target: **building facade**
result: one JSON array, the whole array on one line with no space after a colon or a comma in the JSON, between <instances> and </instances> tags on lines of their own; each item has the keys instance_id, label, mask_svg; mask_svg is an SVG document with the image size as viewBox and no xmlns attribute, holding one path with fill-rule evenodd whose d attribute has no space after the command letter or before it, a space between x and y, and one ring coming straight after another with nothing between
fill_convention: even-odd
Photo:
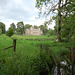
<instances>
[{"instance_id":1,"label":"building facade","mask_svg":"<svg viewBox=\"0 0 75 75\"><path fill-rule=\"evenodd\" d=\"M29 28L31 29L26 29L25 34L26 35L42 35L43 33L41 29L39 28L35 29L34 27Z\"/></svg>"}]
</instances>

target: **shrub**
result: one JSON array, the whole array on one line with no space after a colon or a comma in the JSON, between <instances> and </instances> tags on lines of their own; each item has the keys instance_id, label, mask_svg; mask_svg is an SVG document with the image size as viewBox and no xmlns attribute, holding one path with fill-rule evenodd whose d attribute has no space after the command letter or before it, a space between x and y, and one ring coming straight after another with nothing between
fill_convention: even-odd
<instances>
[{"instance_id":1,"label":"shrub","mask_svg":"<svg viewBox=\"0 0 75 75\"><path fill-rule=\"evenodd\" d=\"M8 31L6 33L7 36L11 37L14 33L14 29L11 27L9 27Z\"/></svg>"},{"instance_id":2,"label":"shrub","mask_svg":"<svg viewBox=\"0 0 75 75\"><path fill-rule=\"evenodd\" d=\"M55 31L51 29L50 28L46 34L47 38L48 37L52 35L56 35Z\"/></svg>"}]
</instances>

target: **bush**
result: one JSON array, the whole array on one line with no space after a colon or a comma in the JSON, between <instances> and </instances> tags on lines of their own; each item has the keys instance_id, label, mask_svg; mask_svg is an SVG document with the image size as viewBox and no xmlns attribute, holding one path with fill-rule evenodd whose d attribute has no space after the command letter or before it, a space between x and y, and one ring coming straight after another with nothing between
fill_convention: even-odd
<instances>
[{"instance_id":1,"label":"bush","mask_svg":"<svg viewBox=\"0 0 75 75\"><path fill-rule=\"evenodd\" d=\"M7 36L11 37L14 33L14 29L11 27L9 27L8 31L6 33Z\"/></svg>"},{"instance_id":2,"label":"bush","mask_svg":"<svg viewBox=\"0 0 75 75\"><path fill-rule=\"evenodd\" d=\"M2 31L0 27L0 36L2 33Z\"/></svg>"},{"instance_id":3,"label":"bush","mask_svg":"<svg viewBox=\"0 0 75 75\"><path fill-rule=\"evenodd\" d=\"M52 35L56 35L55 31L51 29L50 28L46 34L47 38L48 37Z\"/></svg>"}]
</instances>

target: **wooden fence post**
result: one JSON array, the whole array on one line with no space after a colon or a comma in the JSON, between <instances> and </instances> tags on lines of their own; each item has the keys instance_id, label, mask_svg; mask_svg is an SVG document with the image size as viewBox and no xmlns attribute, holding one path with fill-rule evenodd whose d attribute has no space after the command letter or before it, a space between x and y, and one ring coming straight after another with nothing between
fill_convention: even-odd
<instances>
[{"instance_id":1,"label":"wooden fence post","mask_svg":"<svg viewBox=\"0 0 75 75\"><path fill-rule=\"evenodd\" d=\"M15 53L16 49L16 39L13 39L13 50Z\"/></svg>"}]
</instances>

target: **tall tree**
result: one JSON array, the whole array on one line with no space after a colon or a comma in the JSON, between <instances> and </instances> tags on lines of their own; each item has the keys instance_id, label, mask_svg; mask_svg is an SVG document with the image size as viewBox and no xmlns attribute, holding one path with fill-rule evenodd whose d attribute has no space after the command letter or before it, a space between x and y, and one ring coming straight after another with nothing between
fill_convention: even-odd
<instances>
[{"instance_id":1,"label":"tall tree","mask_svg":"<svg viewBox=\"0 0 75 75\"><path fill-rule=\"evenodd\" d=\"M19 34L23 35L24 33L24 24L21 20L21 22L18 22L17 25L17 30L18 34Z\"/></svg>"},{"instance_id":2,"label":"tall tree","mask_svg":"<svg viewBox=\"0 0 75 75\"><path fill-rule=\"evenodd\" d=\"M61 4L61 0L36 0L37 4L36 2L36 7L42 9L42 7L45 7L45 9L44 13L46 16L51 13L52 13L53 16L54 11L57 10L58 12L58 23L57 36L58 41L60 41L60 36L61 24L61 10L60 6ZM58 7L57 8L57 6L58 6Z\"/></svg>"},{"instance_id":3,"label":"tall tree","mask_svg":"<svg viewBox=\"0 0 75 75\"><path fill-rule=\"evenodd\" d=\"M66 3L62 4L61 9L61 16L62 14L61 19L62 19L61 26L62 27L61 32L61 36L63 36L67 38L68 38L69 42L71 39L71 37L74 32L74 27L75 29L74 25L75 13L75 7L74 0L65 0L65 2ZM73 31L72 32L72 30L73 30Z\"/></svg>"},{"instance_id":4,"label":"tall tree","mask_svg":"<svg viewBox=\"0 0 75 75\"><path fill-rule=\"evenodd\" d=\"M5 34L5 24L1 22L0 23L0 27L2 31L2 34Z\"/></svg>"},{"instance_id":5,"label":"tall tree","mask_svg":"<svg viewBox=\"0 0 75 75\"><path fill-rule=\"evenodd\" d=\"M10 24L10 28L11 26L14 30L15 32L16 27L14 23Z\"/></svg>"},{"instance_id":6,"label":"tall tree","mask_svg":"<svg viewBox=\"0 0 75 75\"><path fill-rule=\"evenodd\" d=\"M57 27L57 38L59 42L61 40L60 35L61 27L61 23L63 11L63 9L67 7L67 6L72 4L73 6L74 4L74 0L36 0L36 7L40 9L41 10L40 13L43 11L44 11L44 15L46 15L46 16L50 14L50 12L52 16L54 12L55 15L55 12L58 16L58 21L57 24L58 22ZM66 14L67 14L65 9L64 12ZM42 8L45 8L45 10L43 9L42 11ZM57 13L56 11L57 9ZM70 10L70 9L69 8L69 10Z\"/></svg>"},{"instance_id":7,"label":"tall tree","mask_svg":"<svg viewBox=\"0 0 75 75\"><path fill-rule=\"evenodd\" d=\"M61 0L59 0L58 5L58 21L57 34L57 38L59 42L61 40L60 36L61 24L61 6L60 8L61 4Z\"/></svg>"},{"instance_id":8,"label":"tall tree","mask_svg":"<svg viewBox=\"0 0 75 75\"><path fill-rule=\"evenodd\" d=\"M62 38L64 38L70 42L71 41L71 37L75 34L75 23L74 25L75 21L74 22L75 18L75 14L71 14L67 17L64 17L66 18L62 20L62 25L61 34Z\"/></svg>"}]
</instances>

